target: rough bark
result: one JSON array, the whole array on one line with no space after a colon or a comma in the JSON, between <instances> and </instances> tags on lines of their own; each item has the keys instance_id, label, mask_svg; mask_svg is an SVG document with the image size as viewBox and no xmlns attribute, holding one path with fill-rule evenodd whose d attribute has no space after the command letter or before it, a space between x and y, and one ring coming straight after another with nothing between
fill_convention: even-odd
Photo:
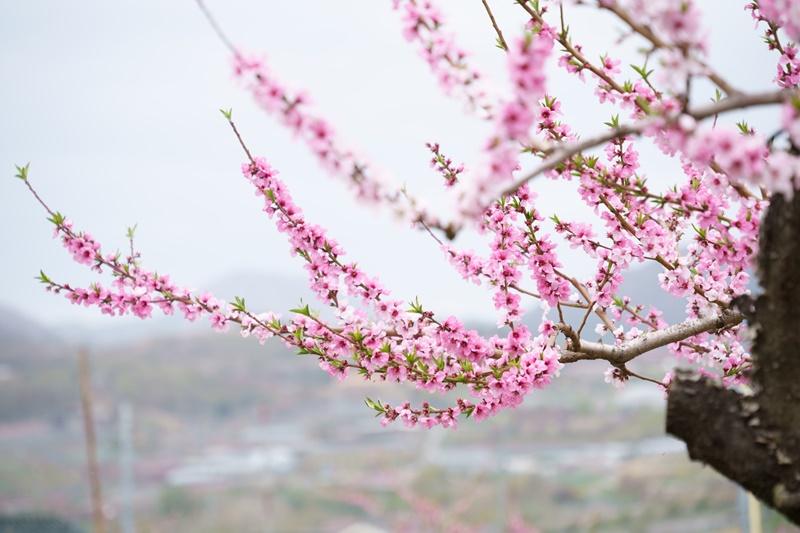
<instances>
[{"instance_id":1,"label":"rough bark","mask_svg":"<svg viewBox=\"0 0 800 533\"><path fill-rule=\"evenodd\" d=\"M752 350L754 362L751 379L754 392L751 396L724 389L713 380L687 371L678 372L669 390L667 412L667 432L685 441L691 459L707 463L800 526L800 192L789 203L779 194L773 199L761 228L758 273L763 290L752 309L744 310L750 327L755 329L756 335Z\"/></svg>"}]
</instances>

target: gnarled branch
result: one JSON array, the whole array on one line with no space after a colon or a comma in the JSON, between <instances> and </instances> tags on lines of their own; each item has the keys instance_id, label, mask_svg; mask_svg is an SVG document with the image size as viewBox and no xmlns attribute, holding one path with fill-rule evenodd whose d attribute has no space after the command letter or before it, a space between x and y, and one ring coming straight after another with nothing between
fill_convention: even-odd
<instances>
[{"instance_id":1,"label":"gnarled branch","mask_svg":"<svg viewBox=\"0 0 800 533\"><path fill-rule=\"evenodd\" d=\"M687 320L657 331L644 333L635 339L614 345L580 340L580 351L561 350L560 363L570 363L582 360L599 359L604 359L615 365L621 365L644 353L666 345L684 340L700 333L727 328L739 324L744 320L744 316L741 312L733 310L726 310L720 315Z\"/></svg>"}]
</instances>

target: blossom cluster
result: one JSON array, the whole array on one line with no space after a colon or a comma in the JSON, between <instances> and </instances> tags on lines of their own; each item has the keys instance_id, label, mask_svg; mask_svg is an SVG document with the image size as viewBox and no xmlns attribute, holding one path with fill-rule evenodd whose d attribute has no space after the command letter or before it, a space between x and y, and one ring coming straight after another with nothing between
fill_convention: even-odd
<instances>
[{"instance_id":1,"label":"blossom cluster","mask_svg":"<svg viewBox=\"0 0 800 533\"><path fill-rule=\"evenodd\" d=\"M243 171L265 202L264 212L275 218L276 226L287 235L292 252L305 260L311 286L318 298L336 309L339 322L333 327L309 313L300 313L292 320L291 331L303 338L303 350L318 355L322 366L333 375L344 378L349 368L355 367L366 377L377 375L384 380L414 382L418 388L433 392L447 392L457 383L467 384L475 403L459 398L456 407L438 411L426 405L414 410L408 403L395 408L373 403L373 407L384 412L383 422L387 423L399 418L408 425L435 425L454 426L458 415L467 411L479 420L506 407L517 405L528 392L547 383L559 367L556 350L546 347L543 335L534 339L521 325L504 340L496 336L486 340L452 316L441 322L416 303L408 310L401 301L393 300L377 278L369 277L354 263L341 262L345 251L318 226L308 224L274 170L261 158L243 166ZM359 300L363 308L356 309L348 304L345 295Z\"/></svg>"},{"instance_id":2,"label":"blossom cluster","mask_svg":"<svg viewBox=\"0 0 800 533\"><path fill-rule=\"evenodd\" d=\"M468 53L456 43L455 37L452 33L445 31L445 21L441 11L431 0L392 0L393 9L402 11L402 33L407 41L416 43L419 54L428 65L445 93L464 98L470 105L472 109L483 112L489 117L492 113L493 102L481 85L483 75L467 63Z\"/></svg>"},{"instance_id":3,"label":"blossom cluster","mask_svg":"<svg viewBox=\"0 0 800 533\"><path fill-rule=\"evenodd\" d=\"M783 28L786 32L789 38L795 41L800 40L800 3L796 0L758 0L758 2L753 2L749 7L753 12L753 16L758 19L767 20L773 24L776 28Z\"/></svg>"}]
</instances>

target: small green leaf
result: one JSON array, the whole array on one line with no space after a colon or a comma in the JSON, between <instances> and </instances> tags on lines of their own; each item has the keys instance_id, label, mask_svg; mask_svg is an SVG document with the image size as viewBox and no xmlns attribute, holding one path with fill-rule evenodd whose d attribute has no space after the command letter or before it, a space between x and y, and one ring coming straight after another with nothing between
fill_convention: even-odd
<instances>
[{"instance_id":1,"label":"small green leaf","mask_svg":"<svg viewBox=\"0 0 800 533\"><path fill-rule=\"evenodd\" d=\"M706 239L707 231L706 229L697 227L693 224L692 223L692 227L695 231L702 239Z\"/></svg>"},{"instance_id":2,"label":"small green leaf","mask_svg":"<svg viewBox=\"0 0 800 533\"><path fill-rule=\"evenodd\" d=\"M234 298L235 300L232 306L235 310L243 312L246 310L245 306L245 302L244 298L243 298L236 296Z\"/></svg>"},{"instance_id":3,"label":"small green leaf","mask_svg":"<svg viewBox=\"0 0 800 533\"><path fill-rule=\"evenodd\" d=\"M631 68L635 71L641 76L643 80L647 81L647 79L653 72L653 70L647 70L646 64L641 67L637 67L636 65L630 64Z\"/></svg>"},{"instance_id":4,"label":"small green leaf","mask_svg":"<svg viewBox=\"0 0 800 533\"><path fill-rule=\"evenodd\" d=\"M230 108L226 110L224 109L220 109L220 111L227 120L230 121L232 120L232 108Z\"/></svg>"},{"instance_id":5,"label":"small green leaf","mask_svg":"<svg viewBox=\"0 0 800 533\"><path fill-rule=\"evenodd\" d=\"M736 124L742 134L746 135L750 135L753 134L753 130L752 130L747 122L743 120L744 121L737 122Z\"/></svg>"},{"instance_id":6,"label":"small green leaf","mask_svg":"<svg viewBox=\"0 0 800 533\"><path fill-rule=\"evenodd\" d=\"M619 114L612 116L610 121L603 123L607 126L611 128L618 128L619 126Z\"/></svg>"},{"instance_id":7,"label":"small green leaf","mask_svg":"<svg viewBox=\"0 0 800 533\"><path fill-rule=\"evenodd\" d=\"M301 299L300 305L303 307L294 308L296 309L291 309L290 312L298 314L309 317L311 317L311 312L309 308L309 305L307 304L303 306L303 303Z\"/></svg>"},{"instance_id":8,"label":"small green leaf","mask_svg":"<svg viewBox=\"0 0 800 533\"><path fill-rule=\"evenodd\" d=\"M359 328L358 328L353 332L349 333L350 338L357 344L361 344L362 343L364 339L364 335L361 333Z\"/></svg>"},{"instance_id":9,"label":"small green leaf","mask_svg":"<svg viewBox=\"0 0 800 533\"><path fill-rule=\"evenodd\" d=\"M17 169L17 173L15 177L22 180L23 181L27 182L27 175L29 168L29 163L22 167L15 165L16 169Z\"/></svg>"},{"instance_id":10,"label":"small green leaf","mask_svg":"<svg viewBox=\"0 0 800 533\"><path fill-rule=\"evenodd\" d=\"M379 413L385 413L386 410L381 401L379 397L377 402L368 397L365 398L365 403L370 409L374 410Z\"/></svg>"},{"instance_id":11,"label":"small green leaf","mask_svg":"<svg viewBox=\"0 0 800 533\"><path fill-rule=\"evenodd\" d=\"M60 212L56 212L53 216L47 219L47 220L51 222L57 226L61 226L64 222L65 218Z\"/></svg>"},{"instance_id":12,"label":"small green leaf","mask_svg":"<svg viewBox=\"0 0 800 533\"><path fill-rule=\"evenodd\" d=\"M135 234L135 232L138 226L138 224L134 224L134 226L132 227L127 228L127 232L126 235L128 239L133 239Z\"/></svg>"}]
</instances>

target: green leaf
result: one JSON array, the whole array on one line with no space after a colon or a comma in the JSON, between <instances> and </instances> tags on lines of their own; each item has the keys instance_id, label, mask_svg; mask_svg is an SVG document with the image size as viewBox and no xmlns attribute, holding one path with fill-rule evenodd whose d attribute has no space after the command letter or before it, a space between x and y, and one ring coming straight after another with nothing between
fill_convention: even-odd
<instances>
[{"instance_id":1,"label":"green leaf","mask_svg":"<svg viewBox=\"0 0 800 533\"><path fill-rule=\"evenodd\" d=\"M309 317L310 319L311 315L311 312L307 303L304 307L301 299L300 305L303 307L299 307L294 309L290 309L290 312L298 314Z\"/></svg>"},{"instance_id":2,"label":"green leaf","mask_svg":"<svg viewBox=\"0 0 800 533\"><path fill-rule=\"evenodd\" d=\"M365 398L365 403L367 407L380 413L384 413L385 410L379 398L377 402L368 397Z\"/></svg>"},{"instance_id":3,"label":"green leaf","mask_svg":"<svg viewBox=\"0 0 800 533\"><path fill-rule=\"evenodd\" d=\"M220 111L227 120L230 121L232 120L232 108L230 108L226 110L224 109L220 109Z\"/></svg>"},{"instance_id":4,"label":"green leaf","mask_svg":"<svg viewBox=\"0 0 800 533\"><path fill-rule=\"evenodd\" d=\"M53 216L47 219L49 221L58 226L60 226L64 223L65 219L65 218L60 212L56 212Z\"/></svg>"},{"instance_id":5,"label":"green leaf","mask_svg":"<svg viewBox=\"0 0 800 533\"><path fill-rule=\"evenodd\" d=\"M15 165L16 169L17 169L17 173L15 177L22 180L23 181L27 182L27 175L29 168L29 163L22 167Z\"/></svg>"},{"instance_id":6,"label":"green leaf","mask_svg":"<svg viewBox=\"0 0 800 533\"><path fill-rule=\"evenodd\" d=\"M653 70L647 70L646 64L641 67L637 67L636 65L630 64L631 68L635 71L641 76L643 80L647 81L647 78L652 74Z\"/></svg>"},{"instance_id":7,"label":"green leaf","mask_svg":"<svg viewBox=\"0 0 800 533\"><path fill-rule=\"evenodd\" d=\"M612 116L611 120L608 122L603 123L608 127L613 128L618 128L619 126L619 114Z\"/></svg>"},{"instance_id":8,"label":"green leaf","mask_svg":"<svg viewBox=\"0 0 800 533\"><path fill-rule=\"evenodd\" d=\"M363 341L364 337L365 336L361 333L359 328L355 328L357 329L355 331L348 334L353 341L357 344L361 344Z\"/></svg>"},{"instance_id":9,"label":"green leaf","mask_svg":"<svg viewBox=\"0 0 800 533\"><path fill-rule=\"evenodd\" d=\"M736 123L736 124L742 134L746 135L750 135L754 132L753 131L745 120Z\"/></svg>"},{"instance_id":10,"label":"green leaf","mask_svg":"<svg viewBox=\"0 0 800 533\"><path fill-rule=\"evenodd\" d=\"M138 226L138 224L134 224L134 226L132 227L127 228L127 232L126 235L128 239L133 239L135 234L135 232Z\"/></svg>"},{"instance_id":11,"label":"green leaf","mask_svg":"<svg viewBox=\"0 0 800 533\"><path fill-rule=\"evenodd\" d=\"M692 224L692 227L699 236L703 239L705 239L707 234L707 230L703 228L700 228Z\"/></svg>"},{"instance_id":12,"label":"green leaf","mask_svg":"<svg viewBox=\"0 0 800 533\"><path fill-rule=\"evenodd\" d=\"M40 271L40 275L35 277L34 279L39 280L41 283L52 284L52 282L45 273L41 270Z\"/></svg>"},{"instance_id":13,"label":"green leaf","mask_svg":"<svg viewBox=\"0 0 800 533\"><path fill-rule=\"evenodd\" d=\"M232 306L235 310L243 312L246 310L245 306L245 302L244 298L243 298L236 296L234 297L235 301L232 305Z\"/></svg>"}]
</instances>

